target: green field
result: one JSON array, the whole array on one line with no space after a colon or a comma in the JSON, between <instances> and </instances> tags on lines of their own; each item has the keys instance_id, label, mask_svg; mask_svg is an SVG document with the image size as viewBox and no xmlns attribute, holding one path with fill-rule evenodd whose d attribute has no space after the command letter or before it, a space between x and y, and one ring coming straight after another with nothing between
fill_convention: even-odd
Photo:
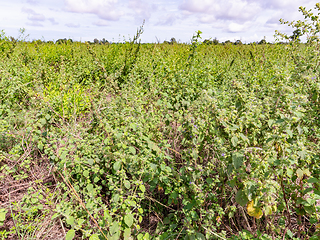
<instances>
[{"instance_id":1,"label":"green field","mask_svg":"<svg viewBox=\"0 0 320 240\"><path fill-rule=\"evenodd\" d=\"M0 239L188 239L319 239L320 225L320 118L319 48L317 44L306 44L293 41L289 44L214 45L201 43L199 32L190 44L141 44L137 41L101 45L77 42L53 43L18 41L1 36L0 49Z\"/></svg>"}]
</instances>

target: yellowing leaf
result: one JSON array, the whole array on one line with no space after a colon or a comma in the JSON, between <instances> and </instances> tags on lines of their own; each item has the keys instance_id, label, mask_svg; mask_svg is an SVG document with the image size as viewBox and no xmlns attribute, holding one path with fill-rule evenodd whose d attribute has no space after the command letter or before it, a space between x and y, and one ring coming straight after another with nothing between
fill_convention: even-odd
<instances>
[{"instance_id":1,"label":"yellowing leaf","mask_svg":"<svg viewBox=\"0 0 320 240\"><path fill-rule=\"evenodd\" d=\"M258 207L254 207L254 202L253 200L249 202L247 206L247 211L249 215L255 217L256 219L260 219L261 218L263 214L262 210Z\"/></svg>"},{"instance_id":2,"label":"yellowing leaf","mask_svg":"<svg viewBox=\"0 0 320 240\"><path fill-rule=\"evenodd\" d=\"M299 167L296 172L296 173L298 177L298 178L302 178L304 173L303 172Z\"/></svg>"},{"instance_id":3,"label":"yellowing leaf","mask_svg":"<svg viewBox=\"0 0 320 240\"><path fill-rule=\"evenodd\" d=\"M309 178L311 174L309 170L309 169L304 169L303 171L304 175L308 176Z\"/></svg>"}]
</instances>

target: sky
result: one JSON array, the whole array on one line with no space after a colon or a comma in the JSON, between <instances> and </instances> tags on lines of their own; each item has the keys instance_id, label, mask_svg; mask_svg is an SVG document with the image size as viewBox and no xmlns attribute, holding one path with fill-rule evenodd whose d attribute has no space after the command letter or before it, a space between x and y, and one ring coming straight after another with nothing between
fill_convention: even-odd
<instances>
[{"instance_id":1,"label":"sky","mask_svg":"<svg viewBox=\"0 0 320 240\"><path fill-rule=\"evenodd\" d=\"M279 19L282 18L289 21L302 19L302 15L298 10L300 5L312 10L318 1L312 0L160 0L156 1L148 0L0 0L0 30L4 30L6 36L19 37L19 29L24 28L26 40L32 40L39 39L47 41L63 38L72 39L76 41L91 41L104 38L112 42L120 42L127 41L133 38L138 28L145 21L143 34L141 36L141 42L158 42L169 41L173 37L180 42L189 43L196 31L202 31L202 39L212 39L216 38L221 42L228 40L233 41L240 40L244 43L259 41L264 38L269 42L273 42L275 30L291 34L294 29L280 24Z\"/></svg>"}]
</instances>

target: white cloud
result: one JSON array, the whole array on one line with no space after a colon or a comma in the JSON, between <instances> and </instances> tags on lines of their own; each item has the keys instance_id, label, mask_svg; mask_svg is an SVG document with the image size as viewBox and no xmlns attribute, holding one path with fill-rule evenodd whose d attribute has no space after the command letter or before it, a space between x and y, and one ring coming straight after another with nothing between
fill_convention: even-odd
<instances>
[{"instance_id":1,"label":"white cloud","mask_svg":"<svg viewBox=\"0 0 320 240\"><path fill-rule=\"evenodd\" d=\"M109 26L110 25L107 21L101 20L100 21L96 21L91 24L93 24L97 26Z\"/></svg>"},{"instance_id":2,"label":"white cloud","mask_svg":"<svg viewBox=\"0 0 320 240\"><path fill-rule=\"evenodd\" d=\"M69 23L68 23L64 25L70 28L78 28L81 26L79 24Z\"/></svg>"},{"instance_id":3,"label":"white cloud","mask_svg":"<svg viewBox=\"0 0 320 240\"><path fill-rule=\"evenodd\" d=\"M56 20L53 18L48 18L49 21L54 25L58 25L58 21L57 23Z\"/></svg>"},{"instance_id":4,"label":"white cloud","mask_svg":"<svg viewBox=\"0 0 320 240\"><path fill-rule=\"evenodd\" d=\"M98 17L102 19L114 21L119 20L120 16L124 13L123 12L117 9L117 5L118 1L116 0L65 0L66 8L67 11L78 13L89 13L97 15Z\"/></svg>"},{"instance_id":5,"label":"white cloud","mask_svg":"<svg viewBox=\"0 0 320 240\"><path fill-rule=\"evenodd\" d=\"M223 0L225 1L217 0L205 0L201 1L193 0L184 0L182 4L180 5L180 9L184 10L191 13L198 14L200 18L204 18L203 14L206 14L210 16L215 19L230 20L236 20L240 22L248 21L249 20L253 20L262 9L258 3L254 2L250 2L242 0ZM206 17L209 19L211 17Z\"/></svg>"},{"instance_id":6,"label":"white cloud","mask_svg":"<svg viewBox=\"0 0 320 240\"><path fill-rule=\"evenodd\" d=\"M31 26L36 26L43 27L42 23L40 22L44 22L46 19L46 17L42 14L40 14L36 12L32 9L24 7L22 8L22 12L24 12L28 14L28 15L27 19L31 21L26 23Z\"/></svg>"},{"instance_id":7,"label":"white cloud","mask_svg":"<svg viewBox=\"0 0 320 240\"><path fill-rule=\"evenodd\" d=\"M245 26L242 24L240 24L234 23L233 22L229 24L228 27L229 32L235 33L238 32L243 32L245 30Z\"/></svg>"},{"instance_id":8,"label":"white cloud","mask_svg":"<svg viewBox=\"0 0 320 240\"><path fill-rule=\"evenodd\" d=\"M149 2L142 0L129 0L128 5L129 14L133 16L136 20L140 22L143 20L148 20L151 16L152 12L156 10L157 9L156 5L151 4L150 6Z\"/></svg>"},{"instance_id":9,"label":"white cloud","mask_svg":"<svg viewBox=\"0 0 320 240\"><path fill-rule=\"evenodd\" d=\"M27 0L26 2L30 4L35 5L39 3L39 0Z\"/></svg>"},{"instance_id":10,"label":"white cloud","mask_svg":"<svg viewBox=\"0 0 320 240\"><path fill-rule=\"evenodd\" d=\"M158 21L159 22L155 24L157 25L159 25L172 26L174 24L178 17L177 14L173 13L168 13L170 14L166 14L166 16L165 16Z\"/></svg>"}]
</instances>

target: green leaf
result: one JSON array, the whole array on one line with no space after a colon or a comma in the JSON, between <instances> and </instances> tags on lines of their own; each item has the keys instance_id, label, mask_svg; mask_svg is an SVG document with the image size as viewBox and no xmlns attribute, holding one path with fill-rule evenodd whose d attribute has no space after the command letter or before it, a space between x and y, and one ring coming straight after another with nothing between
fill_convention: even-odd
<instances>
[{"instance_id":1,"label":"green leaf","mask_svg":"<svg viewBox=\"0 0 320 240\"><path fill-rule=\"evenodd\" d=\"M144 185L140 185L139 188L144 194L145 191L145 186Z\"/></svg>"},{"instance_id":2,"label":"green leaf","mask_svg":"<svg viewBox=\"0 0 320 240\"><path fill-rule=\"evenodd\" d=\"M74 217L73 216L69 216L69 218L68 216L66 220L67 224L68 224L72 226L74 225Z\"/></svg>"},{"instance_id":3,"label":"green leaf","mask_svg":"<svg viewBox=\"0 0 320 240\"><path fill-rule=\"evenodd\" d=\"M286 235L290 238L294 237L293 236L293 233L288 229L286 233Z\"/></svg>"},{"instance_id":4,"label":"green leaf","mask_svg":"<svg viewBox=\"0 0 320 240\"><path fill-rule=\"evenodd\" d=\"M244 191L243 190L239 190L236 195L235 198L236 202L242 206L244 206L248 203L248 199Z\"/></svg>"},{"instance_id":5,"label":"green leaf","mask_svg":"<svg viewBox=\"0 0 320 240\"><path fill-rule=\"evenodd\" d=\"M75 230L74 229L70 229L66 235L65 238L65 240L72 240L74 238L75 234Z\"/></svg>"},{"instance_id":6,"label":"green leaf","mask_svg":"<svg viewBox=\"0 0 320 240\"><path fill-rule=\"evenodd\" d=\"M314 190L314 194L318 194L316 195L320 196L320 191L318 190Z\"/></svg>"},{"instance_id":7,"label":"green leaf","mask_svg":"<svg viewBox=\"0 0 320 240\"><path fill-rule=\"evenodd\" d=\"M88 162L90 166L92 166L94 162L95 161L91 158L87 160L89 161Z\"/></svg>"},{"instance_id":8,"label":"green leaf","mask_svg":"<svg viewBox=\"0 0 320 240\"><path fill-rule=\"evenodd\" d=\"M131 185L129 181L127 180L124 181L124 186L128 189L130 189Z\"/></svg>"},{"instance_id":9,"label":"green leaf","mask_svg":"<svg viewBox=\"0 0 320 240\"><path fill-rule=\"evenodd\" d=\"M136 154L136 149L133 147L129 147L129 151L134 155Z\"/></svg>"},{"instance_id":10,"label":"green leaf","mask_svg":"<svg viewBox=\"0 0 320 240\"><path fill-rule=\"evenodd\" d=\"M274 120L273 119L269 119L268 121L268 125L270 129L271 128L274 122Z\"/></svg>"},{"instance_id":11,"label":"green leaf","mask_svg":"<svg viewBox=\"0 0 320 240\"><path fill-rule=\"evenodd\" d=\"M124 217L124 221L129 228L132 226L133 222L133 215L132 214L128 214Z\"/></svg>"},{"instance_id":12,"label":"green leaf","mask_svg":"<svg viewBox=\"0 0 320 240\"><path fill-rule=\"evenodd\" d=\"M93 192L93 184L88 184L86 188L87 188L88 192L91 193Z\"/></svg>"},{"instance_id":13,"label":"green leaf","mask_svg":"<svg viewBox=\"0 0 320 240\"><path fill-rule=\"evenodd\" d=\"M310 178L306 181L309 183L316 183L320 181L316 178Z\"/></svg>"},{"instance_id":14,"label":"green leaf","mask_svg":"<svg viewBox=\"0 0 320 240\"><path fill-rule=\"evenodd\" d=\"M89 176L89 172L86 170L83 172L83 176L87 178Z\"/></svg>"},{"instance_id":15,"label":"green leaf","mask_svg":"<svg viewBox=\"0 0 320 240\"><path fill-rule=\"evenodd\" d=\"M233 136L231 139L232 144L235 148L236 147L238 143L238 139L237 136Z\"/></svg>"},{"instance_id":16,"label":"green leaf","mask_svg":"<svg viewBox=\"0 0 320 240\"><path fill-rule=\"evenodd\" d=\"M117 235L119 231L119 222L115 221L117 222L113 222L111 227L110 230L111 235Z\"/></svg>"},{"instance_id":17,"label":"green leaf","mask_svg":"<svg viewBox=\"0 0 320 240\"><path fill-rule=\"evenodd\" d=\"M99 236L96 234L94 234L90 236L89 240L99 240Z\"/></svg>"},{"instance_id":18,"label":"green leaf","mask_svg":"<svg viewBox=\"0 0 320 240\"><path fill-rule=\"evenodd\" d=\"M293 135L293 132L292 131L288 129L289 130L286 130L287 133L290 137L291 139Z\"/></svg>"},{"instance_id":19,"label":"green leaf","mask_svg":"<svg viewBox=\"0 0 320 240\"><path fill-rule=\"evenodd\" d=\"M121 165L122 162L120 161L118 161L113 164L113 168L116 172L117 171L120 169Z\"/></svg>"},{"instance_id":20,"label":"green leaf","mask_svg":"<svg viewBox=\"0 0 320 240\"><path fill-rule=\"evenodd\" d=\"M241 167L243 163L244 155L238 152L236 152L232 154L232 158L233 164L236 170L237 169Z\"/></svg>"},{"instance_id":21,"label":"green leaf","mask_svg":"<svg viewBox=\"0 0 320 240\"><path fill-rule=\"evenodd\" d=\"M130 228L126 228L124 231L123 235L124 239L128 239L131 235L131 229Z\"/></svg>"},{"instance_id":22,"label":"green leaf","mask_svg":"<svg viewBox=\"0 0 320 240\"><path fill-rule=\"evenodd\" d=\"M240 128L238 127L240 126L238 126L234 124L229 128L229 129L233 131L234 131Z\"/></svg>"},{"instance_id":23,"label":"green leaf","mask_svg":"<svg viewBox=\"0 0 320 240\"><path fill-rule=\"evenodd\" d=\"M6 217L6 213L9 211L5 209L0 209L0 222L3 222L4 221Z\"/></svg>"},{"instance_id":24,"label":"green leaf","mask_svg":"<svg viewBox=\"0 0 320 240\"><path fill-rule=\"evenodd\" d=\"M202 233L198 232L196 234L196 239L199 240L205 240L206 239L204 235Z\"/></svg>"},{"instance_id":25,"label":"green leaf","mask_svg":"<svg viewBox=\"0 0 320 240\"><path fill-rule=\"evenodd\" d=\"M290 177L292 177L293 173L293 170L289 168L287 168L287 175Z\"/></svg>"}]
</instances>

